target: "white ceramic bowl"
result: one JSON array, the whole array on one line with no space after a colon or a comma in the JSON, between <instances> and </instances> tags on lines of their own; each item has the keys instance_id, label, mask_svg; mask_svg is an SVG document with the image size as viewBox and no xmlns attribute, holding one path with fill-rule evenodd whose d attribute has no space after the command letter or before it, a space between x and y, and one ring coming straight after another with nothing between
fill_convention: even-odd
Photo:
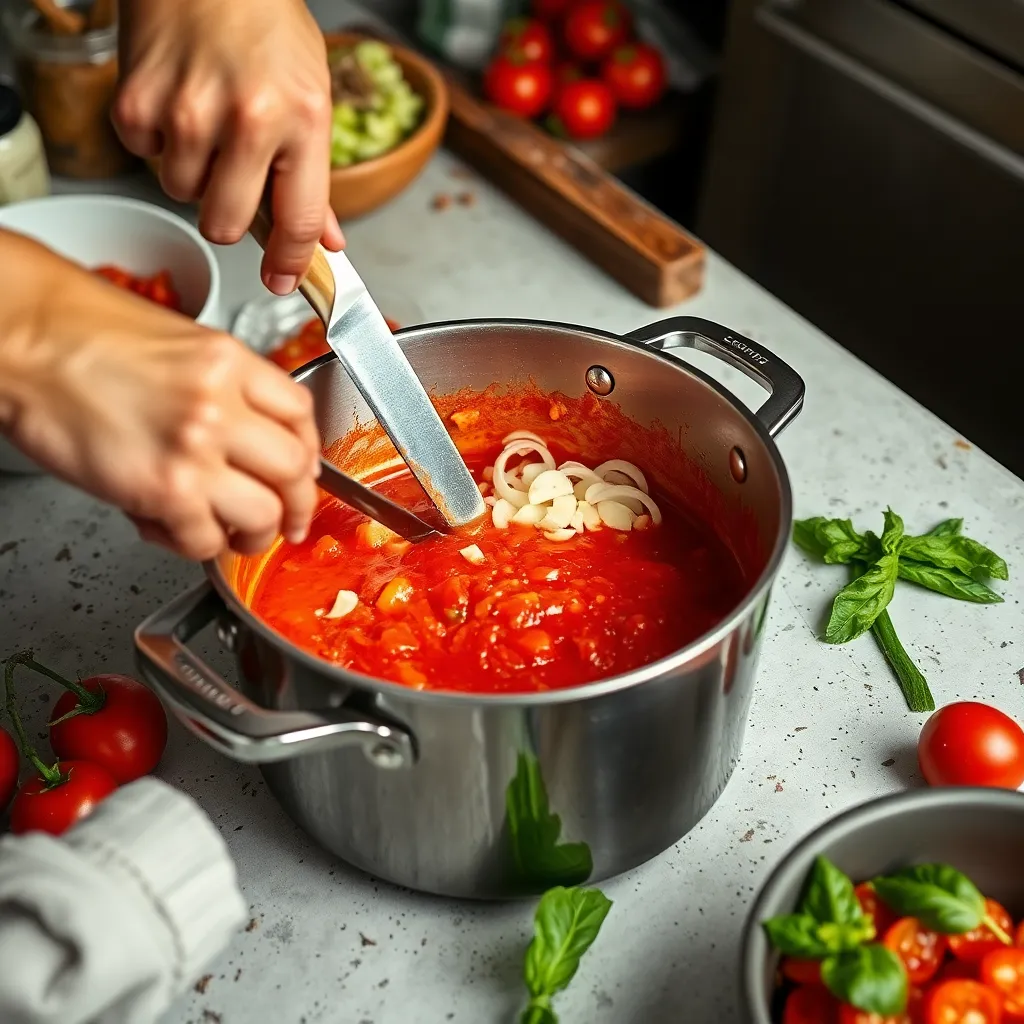
<instances>
[{"instance_id":1,"label":"white ceramic bowl","mask_svg":"<svg viewBox=\"0 0 1024 1024\"><path fill-rule=\"evenodd\" d=\"M0 227L31 237L68 259L90 268L111 263L137 275L151 275L167 269L181 298L182 312L204 325L215 325L219 315L220 274L214 251L193 226L174 214L149 203L115 196L82 194L53 196L0 207ZM0 437L0 472L38 472L38 468Z\"/></svg>"}]
</instances>

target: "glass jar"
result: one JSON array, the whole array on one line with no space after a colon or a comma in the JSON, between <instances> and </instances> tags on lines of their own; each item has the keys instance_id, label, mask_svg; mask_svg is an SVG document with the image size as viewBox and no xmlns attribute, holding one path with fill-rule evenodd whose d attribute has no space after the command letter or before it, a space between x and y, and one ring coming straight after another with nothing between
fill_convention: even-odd
<instances>
[{"instance_id":1,"label":"glass jar","mask_svg":"<svg viewBox=\"0 0 1024 1024\"><path fill-rule=\"evenodd\" d=\"M50 193L50 183L40 131L31 115L24 110L19 96L13 88L0 82L0 205L41 197Z\"/></svg>"},{"instance_id":2,"label":"glass jar","mask_svg":"<svg viewBox=\"0 0 1024 1024\"><path fill-rule=\"evenodd\" d=\"M62 176L87 179L108 178L125 172L134 160L118 141L110 116L117 83L117 25L74 35L54 35L29 0L7 0L2 13L3 28L12 46L18 85L26 106L40 127L51 172Z\"/></svg>"}]
</instances>

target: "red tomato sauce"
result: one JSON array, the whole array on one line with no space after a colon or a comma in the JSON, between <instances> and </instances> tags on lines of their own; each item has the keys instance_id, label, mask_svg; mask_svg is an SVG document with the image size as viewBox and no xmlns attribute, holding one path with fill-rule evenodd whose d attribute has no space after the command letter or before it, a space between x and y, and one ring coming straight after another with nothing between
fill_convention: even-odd
<instances>
[{"instance_id":1,"label":"red tomato sauce","mask_svg":"<svg viewBox=\"0 0 1024 1024\"><path fill-rule=\"evenodd\" d=\"M284 544L268 559L253 592L252 609L268 624L299 647L356 672L420 688L481 693L521 693L566 688L617 675L665 657L715 626L739 603L747 589L739 563L712 527L691 518L658 497L664 520L660 526L626 533L606 528L562 543L549 541L536 528L513 525L501 531L489 523L471 536L454 534L412 545L399 541L372 550L356 530L366 518L335 502L321 507L308 540L299 546ZM379 483L379 490L408 507L423 507L423 494L411 476L406 473ZM358 608L339 620L324 617L342 588L360 596ZM469 564L459 550L475 542L486 556L482 565ZM476 479L493 458L469 460Z\"/></svg>"}]
</instances>

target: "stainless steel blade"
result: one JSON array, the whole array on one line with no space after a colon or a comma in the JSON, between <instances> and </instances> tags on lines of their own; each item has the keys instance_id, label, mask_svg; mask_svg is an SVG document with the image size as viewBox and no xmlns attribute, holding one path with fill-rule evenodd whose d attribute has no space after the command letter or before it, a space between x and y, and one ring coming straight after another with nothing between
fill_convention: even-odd
<instances>
[{"instance_id":1,"label":"stainless steel blade","mask_svg":"<svg viewBox=\"0 0 1024 1024\"><path fill-rule=\"evenodd\" d=\"M482 517L487 510L475 482L420 382L383 317L344 253L325 253L334 275L336 294L327 330L327 341L407 464L449 525L460 526Z\"/></svg>"},{"instance_id":2,"label":"stainless steel blade","mask_svg":"<svg viewBox=\"0 0 1024 1024\"><path fill-rule=\"evenodd\" d=\"M412 513L340 471L326 460L321 459L321 472L318 484L325 492L366 515L409 541L417 542L438 535L435 530Z\"/></svg>"}]
</instances>

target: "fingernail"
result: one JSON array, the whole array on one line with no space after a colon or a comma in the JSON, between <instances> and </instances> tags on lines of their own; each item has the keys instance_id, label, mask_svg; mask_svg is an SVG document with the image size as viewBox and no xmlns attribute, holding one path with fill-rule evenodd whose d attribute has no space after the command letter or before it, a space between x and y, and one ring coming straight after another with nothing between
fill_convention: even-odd
<instances>
[{"instance_id":1,"label":"fingernail","mask_svg":"<svg viewBox=\"0 0 1024 1024\"><path fill-rule=\"evenodd\" d=\"M289 275L273 274L267 278L266 284L269 290L279 295L287 295L296 290L298 281L297 277Z\"/></svg>"}]
</instances>

